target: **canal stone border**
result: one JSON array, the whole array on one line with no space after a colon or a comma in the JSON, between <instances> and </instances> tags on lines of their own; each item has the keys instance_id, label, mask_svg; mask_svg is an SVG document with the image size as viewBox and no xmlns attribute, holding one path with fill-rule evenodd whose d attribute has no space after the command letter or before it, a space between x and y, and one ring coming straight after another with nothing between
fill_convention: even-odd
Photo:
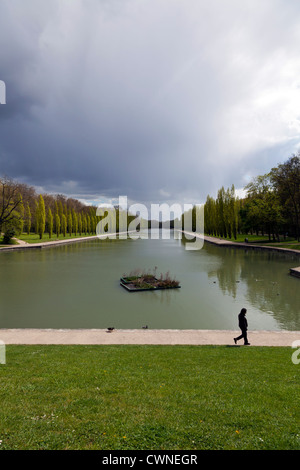
<instances>
[{"instance_id":1,"label":"canal stone border","mask_svg":"<svg viewBox=\"0 0 300 470\"><path fill-rule=\"evenodd\" d=\"M300 267L296 267L298 268L290 268L290 274L296 277L300 278Z\"/></svg>"}]
</instances>

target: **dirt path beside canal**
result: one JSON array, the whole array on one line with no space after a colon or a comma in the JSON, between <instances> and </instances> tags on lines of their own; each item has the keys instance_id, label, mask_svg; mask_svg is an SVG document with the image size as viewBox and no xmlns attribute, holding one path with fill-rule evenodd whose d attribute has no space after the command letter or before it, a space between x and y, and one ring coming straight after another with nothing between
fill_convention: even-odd
<instances>
[{"instance_id":1,"label":"dirt path beside canal","mask_svg":"<svg viewBox=\"0 0 300 470\"><path fill-rule=\"evenodd\" d=\"M12 344L39 344L43 345L47 344L66 345L107 345L111 344L115 345L122 344L145 345L219 345L234 346L233 337L238 336L241 332L228 330L200 330L146 329L114 329L112 332L104 329L0 329L0 341L7 345ZM299 341L300 347L300 331L250 331L248 333L248 338L252 346L292 346L293 341ZM238 345L243 346L243 342L241 340Z\"/></svg>"}]
</instances>

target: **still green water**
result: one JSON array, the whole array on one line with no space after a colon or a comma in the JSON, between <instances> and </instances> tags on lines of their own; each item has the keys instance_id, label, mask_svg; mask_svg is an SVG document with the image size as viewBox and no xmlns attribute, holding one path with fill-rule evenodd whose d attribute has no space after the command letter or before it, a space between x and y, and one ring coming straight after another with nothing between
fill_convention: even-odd
<instances>
[{"instance_id":1,"label":"still green water","mask_svg":"<svg viewBox=\"0 0 300 470\"><path fill-rule=\"evenodd\" d=\"M288 254L220 247L206 243L200 251L187 251L183 240L175 240L172 234L171 239L105 240L90 241L38 250L13 251L0 253L0 328L101 328L114 327L118 329L140 328L146 325L154 329L237 329L237 315L242 307L248 308L247 316L250 330L300 330L300 280L289 275L289 268L300 265L299 257ZM181 289L129 293L119 285L119 278L135 269L154 270L156 265L158 275L168 272L181 282Z\"/></svg>"}]
</instances>

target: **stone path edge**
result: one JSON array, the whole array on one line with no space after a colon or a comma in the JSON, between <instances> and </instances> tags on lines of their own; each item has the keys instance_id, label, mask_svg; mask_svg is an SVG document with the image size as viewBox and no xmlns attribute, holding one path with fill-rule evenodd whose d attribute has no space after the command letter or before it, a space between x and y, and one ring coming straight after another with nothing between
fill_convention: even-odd
<instances>
[{"instance_id":1,"label":"stone path edge","mask_svg":"<svg viewBox=\"0 0 300 470\"><path fill-rule=\"evenodd\" d=\"M86 237L74 238L70 239L50 241L37 243L21 243L21 244L2 247L0 247L0 252L3 251L3 252L33 249L38 249L49 248L57 246L70 244L79 242L96 240L100 238L99 236L88 236Z\"/></svg>"},{"instance_id":2,"label":"stone path edge","mask_svg":"<svg viewBox=\"0 0 300 470\"><path fill-rule=\"evenodd\" d=\"M105 329L21 329L0 329L0 343L7 345L131 345L220 345L235 346L233 338L241 333L237 330L186 330L164 329L116 329L111 332ZM300 346L300 331L257 331L248 331L248 338L252 346L288 346L292 347L294 341L298 341ZM241 340L238 344L243 347L243 343Z\"/></svg>"}]
</instances>

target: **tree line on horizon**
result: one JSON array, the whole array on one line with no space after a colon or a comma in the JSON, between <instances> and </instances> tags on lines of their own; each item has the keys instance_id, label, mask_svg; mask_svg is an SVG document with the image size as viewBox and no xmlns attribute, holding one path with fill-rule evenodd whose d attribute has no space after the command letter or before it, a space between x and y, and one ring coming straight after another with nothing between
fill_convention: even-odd
<instances>
[{"instance_id":1,"label":"tree line on horizon","mask_svg":"<svg viewBox=\"0 0 300 470\"><path fill-rule=\"evenodd\" d=\"M255 177L245 188L246 196L241 199L235 195L234 185L226 190L222 187L218 192L215 199L208 194L204 207L204 232L208 235L236 239L238 234L247 234L268 235L269 240L279 240L280 235L294 237L300 242L300 152L272 169L269 173Z\"/></svg>"},{"instance_id":2,"label":"tree line on horizon","mask_svg":"<svg viewBox=\"0 0 300 470\"><path fill-rule=\"evenodd\" d=\"M91 234L96 232L96 207L92 206L88 206L75 199L67 197L63 195L37 194L34 188L23 183L18 183L6 177L0 179L0 232L19 235L23 233L36 233L42 239L45 233L48 233L50 239L54 235L58 236L63 233L63 236L76 234L80 235L85 234Z\"/></svg>"},{"instance_id":3,"label":"tree line on horizon","mask_svg":"<svg viewBox=\"0 0 300 470\"><path fill-rule=\"evenodd\" d=\"M76 199L60 194L54 195L45 193L40 195L36 192L35 188L24 183L20 183L7 177L0 178L0 234L4 233L4 242L9 242L12 237L24 234L37 234L41 240L46 233L50 239L55 236L91 235L96 234L97 224L104 219L102 230L107 231L113 224L116 232L119 232L119 217L121 209L118 207L114 207L114 224L110 223L113 216L109 207L101 216L97 216L97 207L93 205L87 205ZM127 214L127 224L135 217Z\"/></svg>"},{"instance_id":4,"label":"tree line on horizon","mask_svg":"<svg viewBox=\"0 0 300 470\"><path fill-rule=\"evenodd\" d=\"M300 152L271 170L268 174L256 176L245 188L247 196L241 199L236 196L234 184L226 190L222 187L218 191L215 199L208 194L204 207L204 232L209 235L236 239L238 234L254 233L263 235L267 234L270 238L279 239L279 234L293 236L300 241ZM0 235L3 231L8 240L15 235L35 233L42 239L45 233L50 237L55 236L90 235L95 234L97 225L101 218L96 215L97 208L92 205L88 206L73 198L69 198L63 195L37 194L34 188L26 184L17 182L5 177L0 179ZM127 226L136 216L127 214ZM116 231L119 231L118 222L120 217L116 216ZM193 230L197 227L193 219ZM195 220L196 210L192 211ZM116 207L116 214L120 210Z\"/></svg>"}]
</instances>

